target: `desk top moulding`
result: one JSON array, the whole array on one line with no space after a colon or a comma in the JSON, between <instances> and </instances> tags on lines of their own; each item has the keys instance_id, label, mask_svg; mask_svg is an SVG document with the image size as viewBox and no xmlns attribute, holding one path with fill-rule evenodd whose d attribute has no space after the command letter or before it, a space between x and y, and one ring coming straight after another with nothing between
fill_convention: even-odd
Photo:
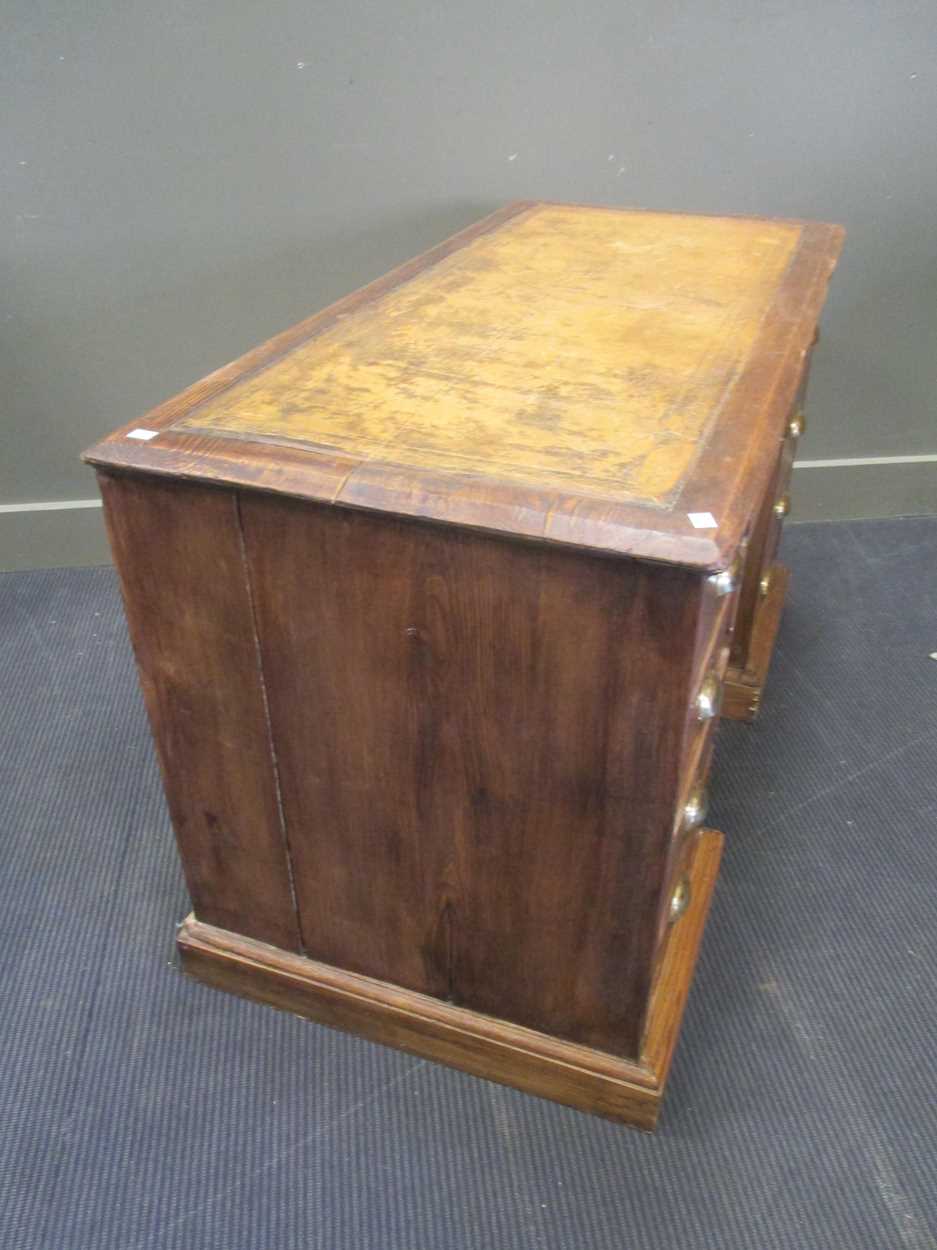
<instances>
[{"instance_id":1,"label":"desk top moulding","mask_svg":"<svg viewBox=\"0 0 937 1250\"><path fill-rule=\"evenodd\" d=\"M219 370L146 415L144 440L138 419L87 451L85 458L95 465L220 483L704 569L725 568L772 470L776 428L790 404L800 363L806 356L843 236L840 226L772 219L698 216L520 201L508 206Z\"/></svg>"}]
</instances>

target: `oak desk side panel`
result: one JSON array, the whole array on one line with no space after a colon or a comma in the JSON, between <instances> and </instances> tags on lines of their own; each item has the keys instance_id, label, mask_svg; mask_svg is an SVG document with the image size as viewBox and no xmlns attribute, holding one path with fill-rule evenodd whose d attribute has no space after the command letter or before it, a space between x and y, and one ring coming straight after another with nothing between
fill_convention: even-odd
<instances>
[{"instance_id":1,"label":"oak desk side panel","mask_svg":"<svg viewBox=\"0 0 937 1250\"><path fill-rule=\"evenodd\" d=\"M672 824L697 608L691 572L466 531L244 491L241 512L305 950L312 959L617 1054L638 1056L648 999L664 868Z\"/></svg>"},{"instance_id":2,"label":"oak desk side panel","mask_svg":"<svg viewBox=\"0 0 937 1250\"><path fill-rule=\"evenodd\" d=\"M204 921L295 952L301 949L269 736L248 584L243 559L235 492L157 479L98 472L105 515L145 701L161 767L167 801L195 914Z\"/></svg>"}]
</instances>

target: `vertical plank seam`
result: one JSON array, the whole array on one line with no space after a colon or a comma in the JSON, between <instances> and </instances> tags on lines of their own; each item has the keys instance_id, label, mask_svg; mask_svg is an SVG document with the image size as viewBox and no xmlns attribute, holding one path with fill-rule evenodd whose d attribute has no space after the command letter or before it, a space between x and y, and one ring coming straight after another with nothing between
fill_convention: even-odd
<instances>
[{"instance_id":1,"label":"vertical plank seam","mask_svg":"<svg viewBox=\"0 0 937 1250\"><path fill-rule=\"evenodd\" d=\"M301 954L307 954L296 890L292 853L290 845L283 801L278 756L274 739L263 657L259 634L255 601L248 562L241 507L240 491L233 491L235 518L250 619L269 750L270 754L281 837L285 857L289 886Z\"/></svg>"}]
</instances>

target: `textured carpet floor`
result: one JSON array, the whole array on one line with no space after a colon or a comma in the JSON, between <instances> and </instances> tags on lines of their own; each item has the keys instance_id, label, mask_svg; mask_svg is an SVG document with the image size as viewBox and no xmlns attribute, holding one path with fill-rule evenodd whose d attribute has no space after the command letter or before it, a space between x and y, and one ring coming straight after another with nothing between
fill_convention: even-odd
<instances>
[{"instance_id":1,"label":"textured carpet floor","mask_svg":"<svg viewBox=\"0 0 937 1250\"><path fill-rule=\"evenodd\" d=\"M762 718L753 728L728 723L720 730L711 821L728 834L724 864L659 1132L646 1136L203 988L182 978L174 963L173 928L187 908L111 570L48 571L0 576L0 1245L5 1250L463 1250L672 1250L833 1250L937 1247L937 661L937 518L794 527L785 542L794 579Z\"/></svg>"}]
</instances>

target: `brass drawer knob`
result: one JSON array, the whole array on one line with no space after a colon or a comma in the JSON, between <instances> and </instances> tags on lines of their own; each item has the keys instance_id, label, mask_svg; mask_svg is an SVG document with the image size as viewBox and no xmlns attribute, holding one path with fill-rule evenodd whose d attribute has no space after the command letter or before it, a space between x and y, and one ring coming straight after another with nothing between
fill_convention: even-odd
<instances>
[{"instance_id":1,"label":"brass drawer knob","mask_svg":"<svg viewBox=\"0 0 937 1250\"><path fill-rule=\"evenodd\" d=\"M721 703L722 687L715 673L711 673L706 676L699 689L695 702L697 719L703 722L713 719L719 714Z\"/></svg>"},{"instance_id":2,"label":"brass drawer knob","mask_svg":"<svg viewBox=\"0 0 937 1250\"><path fill-rule=\"evenodd\" d=\"M773 509L775 516L780 519L784 519L790 512L790 496L786 494L778 499L775 503Z\"/></svg>"},{"instance_id":3,"label":"brass drawer knob","mask_svg":"<svg viewBox=\"0 0 937 1250\"><path fill-rule=\"evenodd\" d=\"M723 597L734 592L738 584L741 562L741 558L737 557L728 568L710 575L708 581L717 597Z\"/></svg>"},{"instance_id":4,"label":"brass drawer knob","mask_svg":"<svg viewBox=\"0 0 937 1250\"><path fill-rule=\"evenodd\" d=\"M796 440L805 432L806 426L805 416L803 410L798 410L791 418L788 425L788 434L790 438Z\"/></svg>"},{"instance_id":5,"label":"brass drawer knob","mask_svg":"<svg viewBox=\"0 0 937 1250\"><path fill-rule=\"evenodd\" d=\"M686 801L683 811L683 827L684 831L690 831L701 825L707 813L708 801L705 787L701 783L694 788Z\"/></svg>"},{"instance_id":6,"label":"brass drawer knob","mask_svg":"<svg viewBox=\"0 0 937 1250\"><path fill-rule=\"evenodd\" d=\"M674 923L684 915L690 905L691 897L691 887L688 875L683 875L674 890L670 902L668 919L670 924Z\"/></svg>"},{"instance_id":7,"label":"brass drawer knob","mask_svg":"<svg viewBox=\"0 0 937 1250\"><path fill-rule=\"evenodd\" d=\"M767 596L771 587L771 572L770 570L761 577L759 584L759 593L762 598Z\"/></svg>"}]
</instances>

